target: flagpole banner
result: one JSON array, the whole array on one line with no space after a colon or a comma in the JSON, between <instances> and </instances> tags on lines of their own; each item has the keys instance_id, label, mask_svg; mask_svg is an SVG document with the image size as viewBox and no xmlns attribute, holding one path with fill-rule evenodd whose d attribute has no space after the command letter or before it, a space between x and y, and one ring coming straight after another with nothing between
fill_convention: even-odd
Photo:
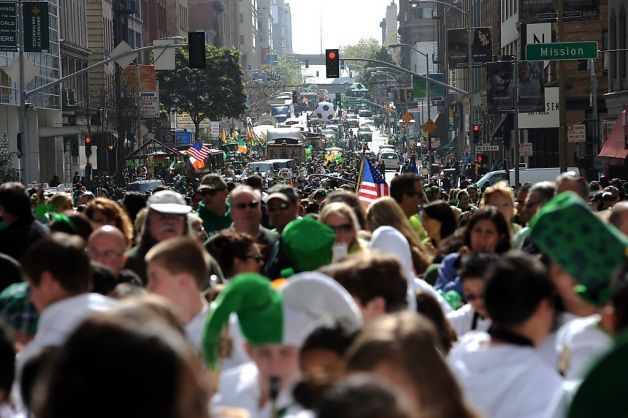
<instances>
[{"instance_id":1,"label":"flagpole banner","mask_svg":"<svg viewBox=\"0 0 628 418\"><path fill-rule=\"evenodd\" d=\"M489 113L511 112L514 111L513 89L513 62L490 62L487 67L487 109Z\"/></svg>"},{"instance_id":2,"label":"flagpole banner","mask_svg":"<svg viewBox=\"0 0 628 418\"><path fill-rule=\"evenodd\" d=\"M519 112L543 112L545 109L544 84L544 65L543 61L520 61L518 65L518 100Z\"/></svg>"},{"instance_id":3,"label":"flagpole banner","mask_svg":"<svg viewBox=\"0 0 628 418\"><path fill-rule=\"evenodd\" d=\"M466 68L468 65L468 29L449 29L447 32L447 43L449 54L449 69Z\"/></svg>"},{"instance_id":4,"label":"flagpole banner","mask_svg":"<svg viewBox=\"0 0 628 418\"><path fill-rule=\"evenodd\" d=\"M477 27L473 29L472 56L473 63L486 63L492 61L492 46L491 29L488 27Z\"/></svg>"},{"instance_id":5,"label":"flagpole banner","mask_svg":"<svg viewBox=\"0 0 628 418\"><path fill-rule=\"evenodd\" d=\"M23 19L24 49L25 52L40 52L49 50L49 19L48 2L27 2L22 4L23 10Z\"/></svg>"}]
</instances>

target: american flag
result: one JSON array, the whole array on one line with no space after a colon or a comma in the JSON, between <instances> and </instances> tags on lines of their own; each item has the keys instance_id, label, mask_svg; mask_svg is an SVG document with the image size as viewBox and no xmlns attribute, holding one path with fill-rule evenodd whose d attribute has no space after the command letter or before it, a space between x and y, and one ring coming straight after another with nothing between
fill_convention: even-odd
<instances>
[{"instance_id":1,"label":"american flag","mask_svg":"<svg viewBox=\"0 0 628 418\"><path fill-rule=\"evenodd\" d=\"M359 199L363 202L369 204L376 200L377 198L389 195L389 188L384 178L378 170L374 168L369 159L365 157L363 165L362 176L358 193Z\"/></svg>"},{"instance_id":2,"label":"american flag","mask_svg":"<svg viewBox=\"0 0 628 418\"><path fill-rule=\"evenodd\" d=\"M200 142L195 142L193 146L192 146L186 151L188 155L192 157L196 160L202 161L206 159L210 152L210 148L204 144Z\"/></svg>"}]
</instances>

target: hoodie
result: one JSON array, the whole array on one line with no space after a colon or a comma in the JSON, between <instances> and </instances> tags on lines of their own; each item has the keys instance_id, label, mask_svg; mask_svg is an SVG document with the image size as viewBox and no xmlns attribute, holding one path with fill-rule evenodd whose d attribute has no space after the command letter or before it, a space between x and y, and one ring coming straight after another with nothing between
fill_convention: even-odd
<instances>
[{"instance_id":1,"label":"hoodie","mask_svg":"<svg viewBox=\"0 0 628 418\"><path fill-rule=\"evenodd\" d=\"M381 226L373 232L369 246L373 250L377 250L390 255L396 256L399 260L408 285L408 305L411 310L416 311L416 304L415 291L418 290L432 294L436 299L445 313L451 311L451 308L441 295L436 292L433 287L423 280L416 278L414 273L410 246L407 240L398 230L393 227L387 226Z\"/></svg>"},{"instance_id":2,"label":"hoodie","mask_svg":"<svg viewBox=\"0 0 628 418\"><path fill-rule=\"evenodd\" d=\"M532 347L509 344L490 345L491 337L485 332L473 332L466 335L449 354L449 362L452 370L457 377L468 401L483 415L488 418L530 418L543 416L556 393L561 390L562 379L545 361L537 350Z\"/></svg>"}]
</instances>

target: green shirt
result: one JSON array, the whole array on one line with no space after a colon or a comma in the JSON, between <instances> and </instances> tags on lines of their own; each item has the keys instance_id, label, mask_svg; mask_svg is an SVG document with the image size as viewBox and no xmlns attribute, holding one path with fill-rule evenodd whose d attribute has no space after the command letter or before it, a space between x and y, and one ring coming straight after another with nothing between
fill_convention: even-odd
<instances>
[{"instance_id":1,"label":"green shirt","mask_svg":"<svg viewBox=\"0 0 628 418\"><path fill-rule=\"evenodd\" d=\"M204 203L205 202L201 201L197 212L198 216L202 219L203 223L203 227L208 235L210 236L225 228L229 228L232 224L232 220L230 214L230 207L228 204L225 214L221 216L217 215L213 212L206 208Z\"/></svg>"},{"instance_id":2,"label":"green shirt","mask_svg":"<svg viewBox=\"0 0 628 418\"><path fill-rule=\"evenodd\" d=\"M425 240L429 239L429 236L427 232L423 226L421 222L421 220L418 214L414 214L409 218L409 222L412 228L421 242L425 242Z\"/></svg>"}]
</instances>

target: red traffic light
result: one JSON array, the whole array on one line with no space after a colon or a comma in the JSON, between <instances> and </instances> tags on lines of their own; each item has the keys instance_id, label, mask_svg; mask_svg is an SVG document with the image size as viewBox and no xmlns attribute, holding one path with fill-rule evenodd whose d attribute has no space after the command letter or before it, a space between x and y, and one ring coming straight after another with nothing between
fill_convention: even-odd
<instances>
[{"instance_id":1,"label":"red traffic light","mask_svg":"<svg viewBox=\"0 0 628 418\"><path fill-rule=\"evenodd\" d=\"M337 56L335 52L331 51L333 52L329 52L328 55L329 59L333 60L336 59Z\"/></svg>"},{"instance_id":2,"label":"red traffic light","mask_svg":"<svg viewBox=\"0 0 628 418\"><path fill-rule=\"evenodd\" d=\"M87 137L86 136L85 141L86 144L90 144L92 141L93 140L89 137Z\"/></svg>"},{"instance_id":3,"label":"red traffic light","mask_svg":"<svg viewBox=\"0 0 628 418\"><path fill-rule=\"evenodd\" d=\"M474 133L479 132L480 129L479 125L473 125L473 131Z\"/></svg>"}]
</instances>

